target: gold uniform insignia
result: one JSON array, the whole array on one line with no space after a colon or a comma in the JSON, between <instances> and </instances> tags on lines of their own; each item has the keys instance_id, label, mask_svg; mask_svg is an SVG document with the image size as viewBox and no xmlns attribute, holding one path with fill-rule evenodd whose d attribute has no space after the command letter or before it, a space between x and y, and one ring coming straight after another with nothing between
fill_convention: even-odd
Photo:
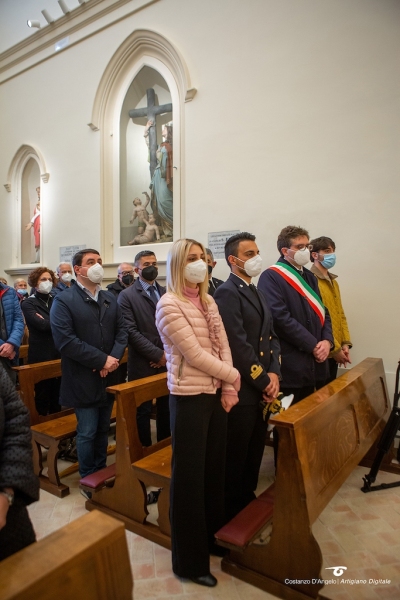
<instances>
[{"instance_id":1,"label":"gold uniform insignia","mask_svg":"<svg viewBox=\"0 0 400 600\"><path fill-rule=\"evenodd\" d=\"M251 374L250 372L251 377L255 380L257 378L262 374L263 370L262 366L260 365L255 364L251 366Z\"/></svg>"}]
</instances>

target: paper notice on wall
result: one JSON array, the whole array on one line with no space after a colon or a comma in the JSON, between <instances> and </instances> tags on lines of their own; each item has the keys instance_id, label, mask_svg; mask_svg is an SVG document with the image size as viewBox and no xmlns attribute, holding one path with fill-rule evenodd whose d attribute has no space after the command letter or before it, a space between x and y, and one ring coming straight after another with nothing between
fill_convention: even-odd
<instances>
[{"instance_id":1,"label":"paper notice on wall","mask_svg":"<svg viewBox=\"0 0 400 600\"><path fill-rule=\"evenodd\" d=\"M225 258L224 248L227 240L232 236L240 232L240 230L233 230L231 231L212 232L208 233L208 247L213 254L214 260L221 259Z\"/></svg>"},{"instance_id":2,"label":"paper notice on wall","mask_svg":"<svg viewBox=\"0 0 400 600\"><path fill-rule=\"evenodd\" d=\"M86 248L86 247L85 243L84 245L77 245L64 247L60 247L60 263L64 262L67 263L72 263L72 259L75 253L81 250Z\"/></svg>"}]
</instances>

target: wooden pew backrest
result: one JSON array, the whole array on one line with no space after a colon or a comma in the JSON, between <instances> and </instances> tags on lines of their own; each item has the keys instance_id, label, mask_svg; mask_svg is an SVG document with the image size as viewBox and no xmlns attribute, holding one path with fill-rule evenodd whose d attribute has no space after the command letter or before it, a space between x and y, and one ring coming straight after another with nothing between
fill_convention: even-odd
<instances>
[{"instance_id":1,"label":"wooden pew backrest","mask_svg":"<svg viewBox=\"0 0 400 600\"><path fill-rule=\"evenodd\" d=\"M13 368L18 373L19 385L19 392L24 403L27 407L31 416L31 425L42 423L73 413L73 409L67 409L58 413L44 416L39 414L36 409L35 402L35 393L34 395L35 384L41 381L57 377L61 377L61 359L31 364ZM120 363L122 364L127 362L127 357L128 353L126 349Z\"/></svg>"},{"instance_id":2,"label":"wooden pew backrest","mask_svg":"<svg viewBox=\"0 0 400 600\"><path fill-rule=\"evenodd\" d=\"M278 428L280 437L289 435L291 451L295 452L300 463L310 525L313 523L370 448L382 431L389 408L389 401L382 360L378 359L368 358L345 374L276 418L274 422ZM286 473L291 468L285 457Z\"/></svg>"},{"instance_id":3,"label":"wooden pew backrest","mask_svg":"<svg viewBox=\"0 0 400 600\"><path fill-rule=\"evenodd\" d=\"M133 583L124 527L123 523L97 511L93 511L65 526L0 563L0 600L67 600L84 598L86 600L131 600Z\"/></svg>"},{"instance_id":4,"label":"wooden pew backrest","mask_svg":"<svg viewBox=\"0 0 400 600\"><path fill-rule=\"evenodd\" d=\"M312 531L312 525L320 514L380 435L389 413L389 401L382 359L368 358L331 383L273 419L279 438L271 537L267 546L251 544L244 548L234 550L222 560L222 567L224 571L279 597L292 600L304 600L308 598L322 598L320 591L324 584L317 581L321 577L322 553ZM287 580L311 583L286 584Z\"/></svg>"}]
</instances>

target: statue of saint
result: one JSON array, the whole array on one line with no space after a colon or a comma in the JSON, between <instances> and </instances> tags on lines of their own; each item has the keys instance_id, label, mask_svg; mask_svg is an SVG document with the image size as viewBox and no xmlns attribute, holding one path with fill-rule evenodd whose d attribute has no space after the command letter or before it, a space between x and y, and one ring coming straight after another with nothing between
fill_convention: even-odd
<instances>
[{"instance_id":1,"label":"statue of saint","mask_svg":"<svg viewBox=\"0 0 400 600\"><path fill-rule=\"evenodd\" d=\"M157 149L157 164L152 177L150 188L152 191L152 207L156 221L160 226L165 237L172 237L173 231L173 168L172 135L173 131L172 124L163 126L162 131L163 141ZM150 119L145 126L144 135L146 143L149 147L149 129L154 126L154 122Z\"/></svg>"},{"instance_id":2,"label":"statue of saint","mask_svg":"<svg viewBox=\"0 0 400 600\"><path fill-rule=\"evenodd\" d=\"M36 190L38 198L37 204L34 209L33 217L30 222L26 225L25 230L28 231L33 227L34 240L35 246L35 258L34 263L40 263L40 228L41 224L40 213L40 187L37 187Z\"/></svg>"}]
</instances>

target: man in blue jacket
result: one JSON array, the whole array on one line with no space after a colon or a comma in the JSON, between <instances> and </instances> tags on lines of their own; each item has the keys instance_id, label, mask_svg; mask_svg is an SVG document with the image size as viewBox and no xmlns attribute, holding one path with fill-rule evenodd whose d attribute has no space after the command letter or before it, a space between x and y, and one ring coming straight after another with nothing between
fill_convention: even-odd
<instances>
[{"instance_id":1,"label":"man in blue jacket","mask_svg":"<svg viewBox=\"0 0 400 600\"><path fill-rule=\"evenodd\" d=\"M288 226L281 231L278 237L277 245L280 257L277 263L266 270L261 274L257 288L262 291L267 300L274 322L274 329L280 340L282 361L281 366L282 375L281 392L285 395L294 394L293 405L324 385L329 375L328 356L333 344L331 322L328 310L323 306L316 278L305 266L310 260L309 239L308 231L300 227Z\"/></svg>"},{"instance_id":2,"label":"man in blue jacket","mask_svg":"<svg viewBox=\"0 0 400 600\"><path fill-rule=\"evenodd\" d=\"M0 282L0 359L14 383L16 380L16 376L15 372L11 370L11 367L18 364L18 355L19 349L24 333L24 321L20 306L19 300L15 290Z\"/></svg>"},{"instance_id":3,"label":"man in blue jacket","mask_svg":"<svg viewBox=\"0 0 400 600\"><path fill-rule=\"evenodd\" d=\"M56 296L53 303L50 315L53 338L62 360L62 378L60 396L60 405L74 408L77 419L77 449L80 473L83 477L106 467L108 436L113 399L106 391L107 386L117 383L117 370L127 344L127 333L122 314L113 295L101 289L100 283L103 277L102 259L97 251L92 249L84 249L75 254L72 262L77 283Z\"/></svg>"}]
</instances>

